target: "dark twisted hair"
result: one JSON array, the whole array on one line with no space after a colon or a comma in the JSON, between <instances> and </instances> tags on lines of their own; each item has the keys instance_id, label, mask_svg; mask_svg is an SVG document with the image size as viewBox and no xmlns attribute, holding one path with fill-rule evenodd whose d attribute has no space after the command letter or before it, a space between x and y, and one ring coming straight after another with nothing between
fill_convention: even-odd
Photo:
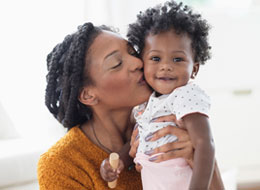
<instances>
[{"instance_id":1,"label":"dark twisted hair","mask_svg":"<svg viewBox=\"0 0 260 190\"><path fill-rule=\"evenodd\" d=\"M140 12L137 16L137 21L134 23L129 25L127 36L129 41L136 49L139 54L141 54L144 47L145 42L145 38L150 34L156 34L173 29L178 34L187 34L190 38L192 42L191 46L195 57L195 62L199 62L200 64L204 64L210 57L210 50L211 48L208 43L208 32L210 27L206 20L202 19L200 14L196 14L192 12L191 8L181 3L178 4L172 0L167 2L163 5L159 5L154 8L150 8L143 12Z\"/></svg>"},{"instance_id":2,"label":"dark twisted hair","mask_svg":"<svg viewBox=\"0 0 260 190\"><path fill-rule=\"evenodd\" d=\"M47 55L47 66L48 72L47 77L47 85L45 97L45 103L49 110L58 121L63 124L63 126L69 129L92 118L92 110L87 106L82 104L78 99L78 94L82 86L93 84L88 72L88 66L90 65L90 61L87 56L88 50L94 40L103 30L107 30L111 31L108 27L104 26L96 27L91 23L86 23L81 26L80 25L75 33L66 36L62 43L57 44L50 54Z\"/></svg>"}]
</instances>

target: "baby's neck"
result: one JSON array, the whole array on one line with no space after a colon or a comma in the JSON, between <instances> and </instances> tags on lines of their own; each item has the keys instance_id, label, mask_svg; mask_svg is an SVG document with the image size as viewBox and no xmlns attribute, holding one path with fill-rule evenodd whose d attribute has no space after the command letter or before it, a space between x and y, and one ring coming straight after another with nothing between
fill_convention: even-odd
<instances>
[{"instance_id":1,"label":"baby's neck","mask_svg":"<svg viewBox=\"0 0 260 190\"><path fill-rule=\"evenodd\" d=\"M155 91L155 97L158 97L162 95L163 94L158 93L160 92Z\"/></svg>"}]
</instances>

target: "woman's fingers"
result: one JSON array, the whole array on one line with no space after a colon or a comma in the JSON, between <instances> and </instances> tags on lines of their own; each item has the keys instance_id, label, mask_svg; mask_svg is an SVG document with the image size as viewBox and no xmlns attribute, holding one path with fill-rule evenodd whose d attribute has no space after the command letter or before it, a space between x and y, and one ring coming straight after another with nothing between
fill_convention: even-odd
<instances>
[{"instance_id":1,"label":"woman's fingers","mask_svg":"<svg viewBox=\"0 0 260 190\"><path fill-rule=\"evenodd\" d=\"M192 158L190 159L186 159L187 163L189 164L192 169L193 169L193 159Z\"/></svg>"},{"instance_id":2,"label":"woman's fingers","mask_svg":"<svg viewBox=\"0 0 260 190\"><path fill-rule=\"evenodd\" d=\"M136 124L132 133L131 137L130 146L132 146L132 145L137 138L137 137L139 133L138 128L138 124Z\"/></svg>"},{"instance_id":3,"label":"woman's fingers","mask_svg":"<svg viewBox=\"0 0 260 190\"><path fill-rule=\"evenodd\" d=\"M151 159L149 160L157 163L167 160L177 158L183 157L184 158L190 158L185 160L190 161L187 163L192 163L191 159L192 155L191 152L194 150L183 148L183 149L179 149L174 151L174 150L169 151L163 154L157 155L153 157L149 158Z\"/></svg>"},{"instance_id":4,"label":"woman's fingers","mask_svg":"<svg viewBox=\"0 0 260 190\"><path fill-rule=\"evenodd\" d=\"M172 135L177 136L179 142L180 141L189 141L189 136L186 130L184 129L183 129L169 125L169 126L163 128L152 134L148 137L146 137L146 140L149 141L153 141L158 140L158 139L167 135Z\"/></svg>"},{"instance_id":5,"label":"woman's fingers","mask_svg":"<svg viewBox=\"0 0 260 190\"><path fill-rule=\"evenodd\" d=\"M155 122L173 122L177 124L177 128L176 126L172 126L170 125L148 135L145 139L147 141L155 141L167 135L173 135L177 137L177 140L173 142L165 144L150 151L149 151L145 153L151 156L149 160L153 162L159 162L167 160L181 157L187 160L187 161L191 166L192 168L193 162L193 146L191 142L190 138L182 120L177 120L175 116L176 115L170 115L168 116L163 116L152 121Z\"/></svg>"},{"instance_id":6,"label":"woman's fingers","mask_svg":"<svg viewBox=\"0 0 260 190\"><path fill-rule=\"evenodd\" d=\"M166 116L162 116L157 118L152 121L153 122L172 122L176 123L176 124L179 128L183 128L184 126L183 120L181 119L177 120L176 116L174 115L168 115Z\"/></svg>"},{"instance_id":7,"label":"woman's fingers","mask_svg":"<svg viewBox=\"0 0 260 190\"><path fill-rule=\"evenodd\" d=\"M141 172L142 168L142 167L138 162L135 166L137 172Z\"/></svg>"},{"instance_id":8,"label":"woman's fingers","mask_svg":"<svg viewBox=\"0 0 260 190\"><path fill-rule=\"evenodd\" d=\"M168 143L154 149L153 149L149 155L152 155L160 153L166 153L172 151L172 152L174 151L178 152L176 154L176 156L179 156L183 154L176 150L180 150L183 149L187 151L188 153L192 147L192 146L190 141L186 141L180 142L176 141L174 142Z\"/></svg>"},{"instance_id":9,"label":"woman's fingers","mask_svg":"<svg viewBox=\"0 0 260 190\"><path fill-rule=\"evenodd\" d=\"M166 136L168 134L172 134L172 136L174 131L173 130L174 127L169 125L169 126L163 128L154 133L147 136L145 140L148 141L153 141L157 140L162 137Z\"/></svg>"},{"instance_id":10,"label":"woman's fingers","mask_svg":"<svg viewBox=\"0 0 260 190\"><path fill-rule=\"evenodd\" d=\"M130 147L129 155L133 158L135 157L137 150L137 149L139 145L139 137L138 124L136 124L132 133L130 144L131 148Z\"/></svg>"},{"instance_id":11,"label":"woman's fingers","mask_svg":"<svg viewBox=\"0 0 260 190\"><path fill-rule=\"evenodd\" d=\"M176 116L174 115L169 115L165 116L162 116L157 118L152 121L154 122L176 122Z\"/></svg>"},{"instance_id":12,"label":"woman's fingers","mask_svg":"<svg viewBox=\"0 0 260 190\"><path fill-rule=\"evenodd\" d=\"M168 143L156 148L151 151L147 152L149 156L150 155L151 156L150 161L155 162L159 162L167 160L181 157L186 159L191 166L193 165L192 156L193 158L193 147L191 141L186 141L178 142L180 141L176 141L174 142ZM163 153L155 156L152 156L159 153Z\"/></svg>"},{"instance_id":13,"label":"woman's fingers","mask_svg":"<svg viewBox=\"0 0 260 190\"><path fill-rule=\"evenodd\" d=\"M138 138L132 143L129 153L129 154L133 159L136 155L138 146L139 146L139 138Z\"/></svg>"}]
</instances>

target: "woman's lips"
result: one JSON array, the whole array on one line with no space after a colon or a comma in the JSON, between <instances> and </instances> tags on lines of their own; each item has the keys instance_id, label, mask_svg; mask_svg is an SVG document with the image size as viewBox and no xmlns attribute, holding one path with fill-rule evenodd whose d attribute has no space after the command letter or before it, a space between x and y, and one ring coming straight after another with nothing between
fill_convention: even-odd
<instances>
[{"instance_id":1,"label":"woman's lips","mask_svg":"<svg viewBox=\"0 0 260 190\"><path fill-rule=\"evenodd\" d=\"M144 75L142 75L138 82L138 84L142 84L140 85L146 84L146 82L144 78Z\"/></svg>"}]
</instances>

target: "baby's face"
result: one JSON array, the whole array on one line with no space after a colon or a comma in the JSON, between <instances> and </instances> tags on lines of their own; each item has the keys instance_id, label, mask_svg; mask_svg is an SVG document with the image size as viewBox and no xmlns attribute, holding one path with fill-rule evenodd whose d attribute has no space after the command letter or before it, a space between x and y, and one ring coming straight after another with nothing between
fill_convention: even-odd
<instances>
[{"instance_id":1,"label":"baby's face","mask_svg":"<svg viewBox=\"0 0 260 190\"><path fill-rule=\"evenodd\" d=\"M145 45L142 54L142 58L144 62L144 72L145 78L149 85L157 92L161 94L168 94L178 87L185 85L191 77L193 71L196 74L199 68L199 64L194 62L194 58L191 46L191 39L186 35L177 35L173 30L169 30L171 31L162 32L156 35L150 34L146 37L145 41Z\"/></svg>"}]
</instances>

